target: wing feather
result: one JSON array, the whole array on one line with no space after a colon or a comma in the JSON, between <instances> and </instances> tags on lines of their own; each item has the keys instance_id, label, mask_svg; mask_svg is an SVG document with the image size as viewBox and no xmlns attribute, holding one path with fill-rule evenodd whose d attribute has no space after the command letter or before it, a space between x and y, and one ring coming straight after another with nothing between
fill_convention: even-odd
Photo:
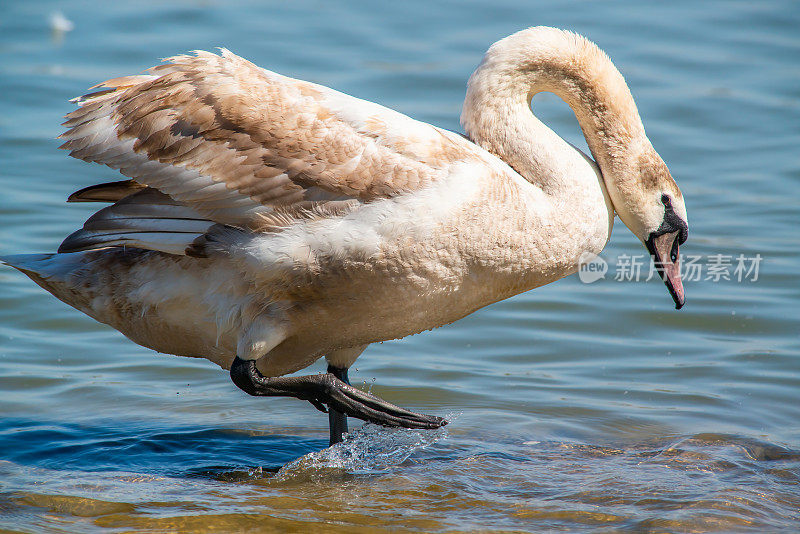
<instances>
[{"instance_id":1,"label":"wing feather","mask_svg":"<svg viewBox=\"0 0 800 534\"><path fill-rule=\"evenodd\" d=\"M58 252L73 252L98 248L123 245L167 252L173 254L183 254L193 241L209 230L215 223L208 220L191 208L182 204L152 188L145 188L124 197L112 205L98 211L84 223L83 228L68 236L59 247ZM113 195L117 190L113 184L104 184ZM106 197L106 191L101 187L94 189Z\"/></svg>"},{"instance_id":2,"label":"wing feather","mask_svg":"<svg viewBox=\"0 0 800 534\"><path fill-rule=\"evenodd\" d=\"M112 182L93 185L82 189L73 193L68 197L67 202L116 202L128 196L141 190L146 187L132 180L123 180Z\"/></svg>"},{"instance_id":3,"label":"wing feather","mask_svg":"<svg viewBox=\"0 0 800 534\"><path fill-rule=\"evenodd\" d=\"M155 188L213 222L245 226L258 225L273 211L295 205L312 205L351 198L363 202L416 190L447 174L451 165L474 156L467 142L461 143L435 128L383 107L314 84L289 78L261 69L224 49L220 55L200 51L167 59L165 64L149 69L150 74L112 79L95 86L101 90L76 99L80 107L67 116L63 147L74 157L111 166L137 183Z\"/></svg>"}]
</instances>

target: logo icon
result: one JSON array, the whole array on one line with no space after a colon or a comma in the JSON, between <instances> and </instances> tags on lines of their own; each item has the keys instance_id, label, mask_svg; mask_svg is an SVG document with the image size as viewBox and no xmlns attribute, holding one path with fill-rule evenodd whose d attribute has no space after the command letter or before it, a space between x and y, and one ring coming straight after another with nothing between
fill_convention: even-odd
<instances>
[{"instance_id":1,"label":"logo icon","mask_svg":"<svg viewBox=\"0 0 800 534\"><path fill-rule=\"evenodd\" d=\"M582 283L589 284L604 278L608 270L608 264L604 259L597 255L590 252L583 252L579 258L579 265L578 274L579 278Z\"/></svg>"}]
</instances>

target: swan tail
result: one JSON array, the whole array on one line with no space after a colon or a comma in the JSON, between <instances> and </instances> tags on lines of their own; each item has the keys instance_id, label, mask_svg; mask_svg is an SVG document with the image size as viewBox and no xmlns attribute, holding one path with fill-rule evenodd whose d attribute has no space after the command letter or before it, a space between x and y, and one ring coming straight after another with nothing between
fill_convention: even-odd
<instances>
[{"instance_id":1,"label":"swan tail","mask_svg":"<svg viewBox=\"0 0 800 534\"><path fill-rule=\"evenodd\" d=\"M41 287L66 303L82 311L86 311L90 298L85 292L76 291L80 278L80 274L86 267L86 259L84 254L80 253L57 254L52 252L43 254L32 254L4 255L0 256L0 263L13 267L27 276Z\"/></svg>"}]
</instances>

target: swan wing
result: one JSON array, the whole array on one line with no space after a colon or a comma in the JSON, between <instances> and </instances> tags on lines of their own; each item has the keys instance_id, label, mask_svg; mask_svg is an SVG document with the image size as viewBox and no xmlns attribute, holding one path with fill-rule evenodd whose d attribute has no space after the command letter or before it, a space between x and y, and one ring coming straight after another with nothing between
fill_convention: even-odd
<instances>
[{"instance_id":1,"label":"swan wing","mask_svg":"<svg viewBox=\"0 0 800 534\"><path fill-rule=\"evenodd\" d=\"M471 150L437 128L388 109L309 82L292 79L258 67L224 49L219 55L202 51L170 58L147 74L112 79L93 87L99 90L76 99L80 107L66 117L63 148L76 158L108 165L134 181L125 185L132 193L140 189L131 183L153 188L207 220L242 227L262 227L264 219L279 212L281 219L331 202L354 201L360 203L414 191L447 174L450 165L468 156ZM124 189L101 189L98 200L115 199ZM154 197L145 195L146 205L165 205L150 202Z\"/></svg>"}]
</instances>

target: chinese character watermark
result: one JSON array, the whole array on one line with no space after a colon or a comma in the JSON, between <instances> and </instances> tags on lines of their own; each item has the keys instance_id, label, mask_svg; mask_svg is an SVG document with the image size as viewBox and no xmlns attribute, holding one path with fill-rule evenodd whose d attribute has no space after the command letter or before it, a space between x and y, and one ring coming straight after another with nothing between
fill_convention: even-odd
<instances>
[{"instance_id":1,"label":"chinese character watermark","mask_svg":"<svg viewBox=\"0 0 800 534\"><path fill-rule=\"evenodd\" d=\"M616 265L616 271L614 279L617 281L633 281L641 279L641 268L644 263L642 255L632 256L623 254L618 257L618 261Z\"/></svg>"},{"instance_id":2,"label":"chinese character watermark","mask_svg":"<svg viewBox=\"0 0 800 534\"><path fill-rule=\"evenodd\" d=\"M713 282L733 281L738 282L756 282L759 278L759 270L764 259L759 253L753 256L714 254L709 256L693 255L683 255L680 260L680 273L684 282L708 281ZM613 280L618 281L648 281L659 277L656 267L650 256L645 254L636 255L620 254L613 265ZM597 255L586 252L580 256L578 275L581 282L588 284L605 278L611 268L608 261Z\"/></svg>"}]
</instances>

